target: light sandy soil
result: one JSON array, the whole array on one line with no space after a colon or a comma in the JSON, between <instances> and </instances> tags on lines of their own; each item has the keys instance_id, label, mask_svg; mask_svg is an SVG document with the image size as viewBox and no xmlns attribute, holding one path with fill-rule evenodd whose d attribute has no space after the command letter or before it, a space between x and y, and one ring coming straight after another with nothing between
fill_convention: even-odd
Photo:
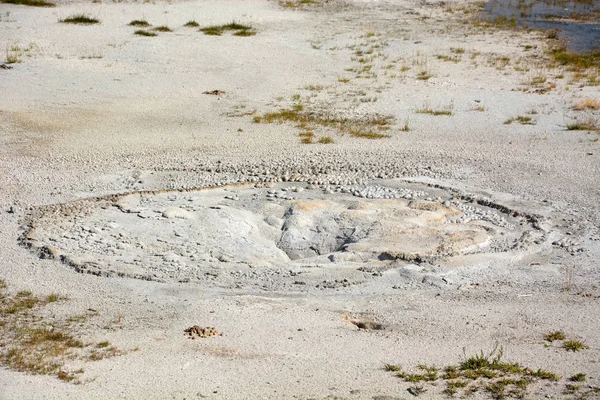
<instances>
[{"instance_id":1,"label":"light sandy soil","mask_svg":"<svg viewBox=\"0 0 600 400\"><path fill-rule=\"evenodd\" d=\"M412 385L383 370L384 363L399 364L407 371L416 373L418 364L442 366L458 363L467 356L502 346L506 360L552 371L563 377L559 382L540 381L530 385L526 398L573 398L563 392L570 376L585 373L584 389L592 399L600 382L600 145L597 132L566 131L567 122L600 118L599 111L574 111L571 106L584 98L600 99L597 87L573 83L570 71L548 67L543 33L477 27L462 20L473 18L465 1L329 1L323 7L287 8L274 1L191 1L161 2L63 2L53 9L0 4L0 48L17 54L20 61L0 73L0 275L11 291L28 290L41 295L56 293L69 297L42 310L48 323L92 310L98 311L72 329L83 341L108 341L126 354L97 361L65 360L68 371L84 368L77 385L56 378L0 369L0 399L259 399L409 399ZM381 116L394 117L386 139L370 140L321 126L312 126L316 138L332 137L333 144L302 144L295 123L256 123L253 118L299 104L312 116L347 119L349 125ZM183 25L193 18L202 26L236 21L254 26L256 36L209 36ZM544 344L543 335L558 329L590 346L581 352L566 352L559 343ZM129 22L139 18L174 30L154 37L135 36ZM194 325L215 327L224 335L189 340L183 330ZM59 19L82 12L100 19L99 25L82 26L59 23ZM445 398L442 379L418 397ZM531 116L534 125L504 122L518 116ZM452 112L438 116L418 112L427 108ZM380 324L383 329L360 329L361 322ZM483 388L473 398L491 398ZM193 190L228 185L223 189Z\"/></svg>"}]
</instances>

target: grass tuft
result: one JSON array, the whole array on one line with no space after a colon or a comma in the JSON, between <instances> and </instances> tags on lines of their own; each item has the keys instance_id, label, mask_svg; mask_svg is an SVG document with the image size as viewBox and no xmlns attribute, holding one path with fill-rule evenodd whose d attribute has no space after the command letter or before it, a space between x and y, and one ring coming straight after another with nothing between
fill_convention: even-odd
<instances>
[{"instance_id":1,"label":"grass tuft","mask_svg":"<svg viewBox=\"0 0 600 400\"><path fill-rule=\"evenodd\" d=\"M599 131L600 131L600 127L592 118L589 119L585 121L577 121L566 125L568 131L578 130Z\"/></svg>"},{"instance_id":2,"label":"grass tuft","mask_svg":"<svg viewBox=\"0 0 600 400\"><path fill-rule=\"evenodd\" d=\"M390 372L398 372L402 369L400 365L390 364L385 364L384 366L384 370Z\"/></svg>"},{"instance_id":3,"label":"grass tuft","mask_svg":"<svg viewBox=\"0 0 600 400\"><path fill-rule=\"evenodd\" d=\"M318 143L325 144L330 144L334 143L334 140L332 138L328 136L323 136L325 137L321 137L318 141Z\"/></svg>"},{"instance_id":4,"label":"grass tuft","mask_svg":"<svg viewBox=\"0 0 600 400\"><path fill-rule=\"evenodd\" d=\"M599 110L600 108L600 103L597 99L591 98L586 98L574 104L572 108L575 110L579 111L590 110Z\"/></svg>"},{"instance_id":5,"label":"grass tuft","mask_svg":"<svg viewBox=\"0 0 600 400\"><path fill-rule=\"evenodd\" d=\"M580 373L579 373L570 377L569 380L573 382L584 382L586 379L586 374Z\"/></svg>"},{"instance_id":6,"label":"grass tuft","mask_svg":"<svg viewBox=\"0 0 600 400\"><path fill-rule=\"evenodd\" d=\"M36 7L55 7L55 4L53 3L42 0L0 0L0 3L7 4L22 5Z\"/></svg>"},{"instance_id":7,"label":"grass tuft","mask_svg":"<svg viewBox=\"0 0 600 400\"><path fill-rule=\"evenodd\" d=\"M77 24L86 25L97 24L101 22L97 19L92 17L86 14L74 14L64 19L59 20L59 22L73 24Z\"/></svg>"},{"instance_id":8,"label":"grass tuft","mask_svg":"<svg viewBox=\"0 0 600 400\"><path fill-rule=\"evenodd\" d=\"M128 25L130 26L143 27L147 27L152 26L144 19L140 19L142 20L135 20L131 21Z\"/></svg>"},{"instance_id":9,"label":"grass tuft","mask_svg":"<svg viewBox=\"0 0 600 400\"><path fill-rule=\"evenodd\" d=\"M152 29L155 31L162 32L172 32L172 30L167 26L159 26Z\"/></svg>"},{"instance_id":10,"label":"grass tuft","mask_svg":"<svg viewBox=\"0 0 600 400\"><path fill-rule=\"evenodd\" d=\"M238 36L252 36L256 35L256 31L253 30L252 26L248 25L241 24L234 21L228 24L220 25L213 25L205 27L199 29L199 31L204 33L205 35L220 36L227 31L234 31L233 35Z\"/></svg>"},{"instance_id":11,"label":"grass tuft","mask_svg":"<svg viewBox=\"0 0 600 400\"><path fill-rule=\"evenodd\" d=\"M297 104L289 109L283 109L277 112L267 113L261 116L254 116L252 120L256 123L283 123L288 122L295 123L298 128L305 130L309 130L317 126L335 129L342 133L350 134L351 136L370 139L378 139L390 137L391 136L380 132L389 130L389 126L393 118L389 116L381 116L377 115L370 118L361 120L318 115L319 114L304 111L302 104Z\"/></svg>"},{"instance_id":12,"label":"grass tuft","mask_svg":"<svg viewBox=\"0 0 600 400\"><path fill-rule=\"evenodd\" d=\"M7 292L5 283L0 280L0 363L12 370L34 374L52 375L65 382L80 383L78 375L84 373L82 369L72 371L63 369L66 362L71 363L76 360L88 360L91 353L98 352L106 357L114 356L123 353L106 342L101 342L94 348L74 336L68 320L60 322L41 310L45 305L65 298L55 294L44 297L36 297L29 291L21 291L13 295Z\"/></svg>"},{"instance_id":13,"label":"grass tuft","mask_svg":"<svg viewBox=\"0 0 600 400\"><path fill-rule=\"evenodd\" d=\"M563 331L554 331L548 333L544 335L544 340L549 342L553 342L559 340L565 340L566 337Z\"/></svg>"},{"instance_id":14,"label":"grass tuft","mask_svg":"<svg viewBox=\"0 0 600 400\"><path fill-rule=\"evenodd\" d=\"M153 32L151 32L144 30L137 30L133 33L136 35L148 37L153 37L157 36L157 34Z\"/></svg>"},{"instance_id":15,"label":"grass tuft","mask_svg":"<svg viewBox=\"0 0 600 400\"><path fill-rule=\"evenodd\" d=\"M563 348L568 351L578 352L578 351L586 349L589 349L589 346L586 345L582 342L578 340L568 340L563 343Z\"/></svg>"},{"instance_id":16,"label":"grass tuft","mask_svg":"<svg viewBox=\"0 0 600 400\"><path fill-rule=\"evenodd\" d=\"M182 26L187 27L199 27L199 25L195 20L191 20L189 21L185 24Z\"/></svg>"}]
</instances>

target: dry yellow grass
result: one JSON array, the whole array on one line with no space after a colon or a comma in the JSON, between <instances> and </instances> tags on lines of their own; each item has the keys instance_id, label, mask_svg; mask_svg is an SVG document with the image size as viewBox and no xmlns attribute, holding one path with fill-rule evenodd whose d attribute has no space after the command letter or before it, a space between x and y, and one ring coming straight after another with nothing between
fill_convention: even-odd
<instances>
[{"instance_id":1,"label":"dry yellow grass","mask_svg":"<svg viewBox=\"0 0 600 400\"><path fill-rule=\"evenodd\" d=\"M587 110L596 110L600 109L600 103L597 99L591 98L586 98L578 102L573 105L573 109L580 111Z\"/></svg>"}]
</instances>

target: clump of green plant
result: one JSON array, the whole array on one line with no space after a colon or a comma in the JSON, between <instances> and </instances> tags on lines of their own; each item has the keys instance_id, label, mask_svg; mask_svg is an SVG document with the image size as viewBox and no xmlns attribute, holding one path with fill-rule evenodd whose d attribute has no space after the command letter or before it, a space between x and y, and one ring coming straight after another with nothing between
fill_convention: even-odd
<instances>
[{"instance_id":1,"label":"clump of green plant","mask_svg":"<svg viewBox=\"0 0 600 400\"><path fill-rule=\"evenodd\" d=\"M194 20L191 20L184 24L184 27L191 27L189 28L199 27L199 23Z\"/></svg>"},{"instance_id":2,"label":"clump of green plant","mask_svg":"<svg viewBox=\"0 0 600 400\"><path fill-rule=\"evenodd\" d=\"M450 365L442 369L442 375L437 374L441 370L434 366L418 365L419 373L409 373L402 370L394 364L386 364L384 367L386 371L394 372L396 376L409 383L416 383L421 382L434 384L441 379L446 385L443 393L450 396L457 394L461 391L463 395L469 395L481 389L488 393L493 399L503 399L508 397L521 398L526 395L529 384L539 380L558 381L561 377L550 371L541 369L533 370L514 363L503 361L503 347L497 347L489 353L482 352L466 357L457 365Z\"/></svg>"},{"instance_id":3,"label":"clump of green plant","mask_svg":"<svg viewBox=\"0 0 600 400\"><path fill-rule=\"evenodd\" d=\"M158 35L156 33L144 30L137 30L133 33L136 35L148 37L154 37Z\"/></svg>"},{"instance_id":4,"label":"clump of green plant","mask_svg":"<svg viewBox=\"0 0 600 400\"><path fill-rule=\"evenodd\" d=\"M79 375L83 373L83 369L72 370L64 367L67 360L71 363L75 361L93 360L92 354L106 358L124 353L107 342L100 342L95 346L85 343L80 339L75 337L69 320L63 321L48 318L47 313L43 313L42 309L49 304L64 301L64 297L54 293L44 297L36 296L30 291L20 291L14 294L8 293L6 283L0 280L0 345L0 364L17 371L35 374L53 375L65 382L80 383Z\"/></svg>"},{"instance_id":5,"label":"clump of green plant","mask_svg":"<svg viewBox=\"0 0 600 400\"><path fill-rule=\"evenodd\" d=\"M133 20L127 25L131 26L142 27L147 27L151 26L146 19L140 19L138 20Z\"/></svg>"},{"instance_id":6,"label":"clump of green plant","mask_svg":"<svg viewBox=\"0 0 600 400\"><path fill-rule=\"evenodd\" d=\"M158 26L152 29L155 31L162 32L172 32L172 31L168 26L164 26Z\"/></svg>"},{"instance_id":7,"label":"clump of green plant","mask_svg":"<svg viewBox=\"0 0 600 400\"><path fill-rule=\"evenodd\" d=\"M306 6L318 5L322 5L322 0L280 0L279 3L282 7L287 8L300 8Z\"/></svg>"},{"instance_id":8,"label":"clump of green plant","mask_svg":"<svg viewBox=\"0 0 600 400\"><path fill-rule=\"evenodd\" d=\"M534 125L536 124L531 117L527 116L523 116L519 115L519 116L511 118L505 121L504 124L507 125L512 123L516 121L522 125Z\"/></svg>"},{"instance_id":9,"label":"clump of green plant","mask_svg":"<svg viewBox=\"0 0 600 400\"><path fill-rule=\"evenodd\" d=\"M570 381L575 382L584 382L586 379L586 374L581 373L577 373L569 378Z\"/></svg>"},{"instance_id":10,"label":"clump of green plant","mask_svg":"<svg viewBox=\"0 0 600 400\"><path fill-rule=\"evenodd\" d=\"M97 24L101 22L99 20L88 15L83 13L81 14L74 14L66 18L58 20L60 21L58 22L74 24L88 25Z\"/></svg>"},{"instance_id":11,"label":"clump of green plant","mask_svg":"<svg viewBox=\"0 0 600 400\"><path fill-rule=\"evenodd\" d=\"M252 26L248 25L241 24L234 21L228 24L220 25L213 25L205 27L198 29L202 32L207 35L219 36L228 31L233 31L234 36L252 36L256 34L256 30L253 30Z\"/></svg>"},{"instance_id":12,"label":"clump of green plant","mask_svg":"<svg viewBox=\"0 0 600 400\"><path fill-rule=\"evenodd\" d=\"M388 131L393 118L389 116L376 115L369 118L361 119L356 119L344 118L322 115L318 113L310 112L305 111L303 105L298 103L291 108L265 114L261 116L253 116L254 123L295 123L297 128L307 131L309 131L318 126L334 129L341 133L351 134L351 136L370 139L379 139L389 137L389 135L381 132Z\"/></svg>"},{"instance_id":13,"label":"clump of green plant","mask_svg":"<svg viewBox=\"0 0 600 400\"><path fill-rule=\"evenodd\" d=\"M384 366L384 370L390 372L398 372L402 370L401 366L394 364L385 364Z\"/></svg>"},{"instance_id":14,"label":"clump of green plant","mask_svg":"<svg viewBox=\"0 0 600 400\"><path fill-rule=\"evenodd\" d=\"M544 335L544 340L549 342L551 343L558 340L563 340L567 337L566 336L563 331L558 330L560 331L556 331L550 332Z\"/></svg>"},{"instance_id":15,"label":"clump of green plant","mask_svg":"<svg viewBox=\"0 0 600 400\"><path fill-rule=\"evenodd\" d=\"M453 103L452 101L449 105L441 109L433 109L429 106L428 105L424 105L423 107L416 110L417 113L433 115L434 116L452 116L453 114Z\"/></svg>"},{"instance_id":16,"label":"clump of green plant","mask_svg":"<svg viewBox=\"0 0 600 400\"><path fill-rule=\"evenodd\" d=\"M23 52L19 45L7 45L6 48L6 63L8 64L12 64L21 62L21 59Z\"/></svg>"},{"instance_id":17,"label":"clump of green plant","mask_svg":"<svg viewBox=\"0 0 600 400\"><path fill-rule=\"evenodd\" d=\"M583 53L577 53L568 51L565 47L558 47L551 50L550 54L555 61L560 65L565 67L571 71L580 71L592 68L597 68L600 63L600 51L594 51Z\"/></svg>"},{"instance_id":18,"label":"clump of green plant","mask_svg":"<svg viewBox=\"0 0 600 400\"><path fill-rule=\"evenodd\" d=\"M334 141L331 137L327 136L325 136L320 138L319 138L318 142L322 144L330 144L334 143Z\"/></svg>"},{"instance_id":19,"label":"clump of green plant","mask_svg":"<svg viewBox=\"0 0 600 400\"><path fill-rule=\"evenodd\" d=\"M570 123L567 124L567 130L571 131L574 130L600 131L600 126L591 118L588 119L584 121L580 120Z\"/></svg>"},{"instance_id":20,"label":"clump of green plant","mask_svg":"<svg viewBox=\"0 0 600 400\"><path fill-rule=\"evenodd\" d=\"M55 7L55 4L53 3L42 0L0 0L0 3L7 4L22 5L36 7Z\"/></svg>"},{"instance_id":21,"label":"clump of green plant","mask_svg":"<svg viewBox=\"0 0 600 400\"><path fill-rule=\"evenodd\" d=\"M563 348L568 351L578 352L578 351L586 349L589 349L589 346L585 345L582 341L576 340L568 340L563 343Z\"/></svg>"},{"instance_id":22,"label":"clump of green plant","mask_svg":"<svg viewBox=\"0 0 600 400\"><path fill-rule=\"evenodd\" d=\"M418 80L429 80L432 76L428 71L424 70L421 71L417 73L416 78Z\"/></svg>"},{"instance_id":23,"label":"clump of green plant","mask_svg":"<svg viewBox=\"0 0 600 400\"><path fill-rule=\"evenodd\" d=\"M314 139L314 134L315 133L308 131L300 133L299 132L298 136L301 137L301 143L306 144L312 144Z\"/></svg>"}]
</instances>

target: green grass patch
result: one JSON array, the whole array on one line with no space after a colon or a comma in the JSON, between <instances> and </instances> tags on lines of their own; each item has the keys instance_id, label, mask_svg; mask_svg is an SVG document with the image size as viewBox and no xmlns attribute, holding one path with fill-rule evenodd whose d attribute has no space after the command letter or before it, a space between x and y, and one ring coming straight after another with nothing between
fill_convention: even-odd
<instances>
[{"instance_id":1,"label":"green grass patch","mask_svg":"<svg viewBox=\"0 0 600 400\"><path fill-rule=\"evenodd\" d=\"M140 19L142 20L135 20L131 21L128 25L130 26L141 27L147 27L152 26L144 19Z\"/></svg>"},{"instance_id":2,"label":"green grass patch","mask_svg":"<svg viewBox=\"0 0 600 400\"><path fill-rule=\"evenodd\" d=\"M589 346L586 345L582 342L578 340L568 340L563 343L563 348L568 351L570 351L577 352L585 349L589 349Z\"/></svg>"},{"instance_id":3,"label":"green grass patch","mask_svg":"<svg viewBox=\"0 0 600 400\"><path fill-rule=\"evenodd\" d=\"M159 26L152 29L155 31L162 32L172 32L172 30L167 26Z\"/></svg>"},{"instance_id":4,"label":"green grass patch","mask_svg":"<svg viewBox=\"0 0 600 400\"><path fill-rule=\"evenodd\" d=\"M220 36L224 33L229 31L233 31L233 35L238 36L252 36L256 35L256 31L253 30L252 26L238 23L234 21L228 24L218 25L213 25L205 27L199 29L199 31L207 35Z\"/></svg>"},{"instance_id":5,"label":"green grass patch","mask_svg":"<svg viewBox=\"0 0 600 400\"><path fill-rule=\"evenodd\" d=\"M73 24L88 25L97 24L101 22L97 19L92 17L86 14L74 14L66 18L59 20L60 22L65 23Z\"/></svg>"},{"instance_id":6,"label":"green grass patch","mask_svg":"<svg viewBox=\"0 0 600 400\"><path fill-rule=\"evenodd\" d=\"M252 120L256 123L294 123L299 129L306 130L310 130L318 126L337 130L338 132L348 134L354 137L370 139L380 139L390 137L390 135L382 132L389 130L393 118L389 116L382 116L378 115L363 119L338 118L305 111L302 104L296 104L291 108L265 114L261 116L254 116Z\"/></svg>"},{"instance_id":7,"label":"green grass patch","mask_svg":"<svg viewBox=\"0 0 600 400\"><path fill-rule=\"evenodd\" d=\"M580 373L579 373L570 377L569 380L573 382L584 382L586 379L586 374Z\"/></svg>"},{"instance_id":8,"label":"green grass patch","mask_svg":"<svg viewBox=\"0 0 600 400\"><path fill-rule=\"evenodd\" d=\"M384 369L393 373L404 381L411 384L420 383L440 388L441 392L449 396L461 395L459 397L469 396L481 389L494 399L517 398L526 398L528 388L531 383L538 382L543 380L557 382L561 380L560 376L550 371L539 369L535 370L522 366L518 363L503 361L503 350L500 346L489 353L480 352L470 356L465 356L463 360L456 365L450 365L442 369L442 373L438 375L439 370L436 366L419 365L415 368L421 371L414 373L400 371L399 365L391 364L385 364ZM586 376L578 376L570 380L580 382ZM445 385L444 390L439 384L440 379Z\"/></svg>"},{"instance_id":9,"label":"green grass patch","mask_svg":"<svg viewBox=\"0 0 600 400\"><path fill-rule=\"evenodd\" d=\"M507 125L511 124L516 121L522 125L534 125L536 124L534 120L531 117L527 116L523 116L519 115L519 116L511 118L505 121L504 124Z\"/></svg>"},{"instance_id":10,"label":"green grass patch","mask_svg":"<svg viewBox=\"0 0 600 400\"><path fill-rule=\"evenodd\" d=\"M199 27L199 25L195 20L191 20L182 26L192 28Z\"/></svg>"},{"instance_id":11,"label":"green grass patch","mask_svg":"<svg viewBox=\"0 0 600 400\"><path fill-rule=\"evenodd\" d=\"M144 30L137 30L133 33L136 35L148 37L154 37L158 35L156 33Z\"/></svg>"},{"instance_id":12,"label":"green grass patch","mask_svg":"<svg viewBox=\"0 0 600 400\"><path fill-rule=\"evenodd\" d=\"M52 375L66 382L81 383L79 377L83 370L65 370L65 364L90 360L91 355L95 353L105 358L123 354L123 352L113 347L107 342L101 342L94 346L86 343L76 336L68 319L64 320L57 319L42 309L50 303L55 303L66 298L55 294L43 297L35 295L29 291L21 291L14 294L9 293L4 282L0 280L0 365L16 371L32 374Z\"/></svg>"},{"instance_id":13,"label":"green grass patch","mask_svg":"<svg viewBox=\"0 0 600 400\"><path fill-rule=\"evenodd\" d=\"M568 131L579 130L596 131L600 131L600 127L594 120L590 119L586 121L577 121L566 125Z\"/></svg>"},{"instance_id":14,"label":"green grass patch","mask_svg":"<svg viewBox=\"0 0 600 400\"><path fill-rule=\"evenodd\" d=\"M565 340L566 336L563 331L554 331L548 333L544 335L544 340L552 343L553 342L559 340Z\"/></svg>"},{"instance_id":15,"label":"green grass patch","mask_svg":"<svg viewBox=\"0 0 600 400\"><path fill-rule=\"evenodd\" d=\"M55 7L55 4L53 3L42 0L0 0L0 3L7 4L22 5L34 7Z\"/></svg>"},{"instance_id":16,"label":"green grass patch","mask_svg":"<svg viewBox=\"0 0 600 400\"><path fill-rule=\"evenodd\" d=\"M559 65L563 66L572 71L579 71L594 68L599 68L600 64L600 51L595 51L583 53L577 53L568 51L565 47L559 47L550 51L550 55Z\"/></svg>"}]
</instances>

